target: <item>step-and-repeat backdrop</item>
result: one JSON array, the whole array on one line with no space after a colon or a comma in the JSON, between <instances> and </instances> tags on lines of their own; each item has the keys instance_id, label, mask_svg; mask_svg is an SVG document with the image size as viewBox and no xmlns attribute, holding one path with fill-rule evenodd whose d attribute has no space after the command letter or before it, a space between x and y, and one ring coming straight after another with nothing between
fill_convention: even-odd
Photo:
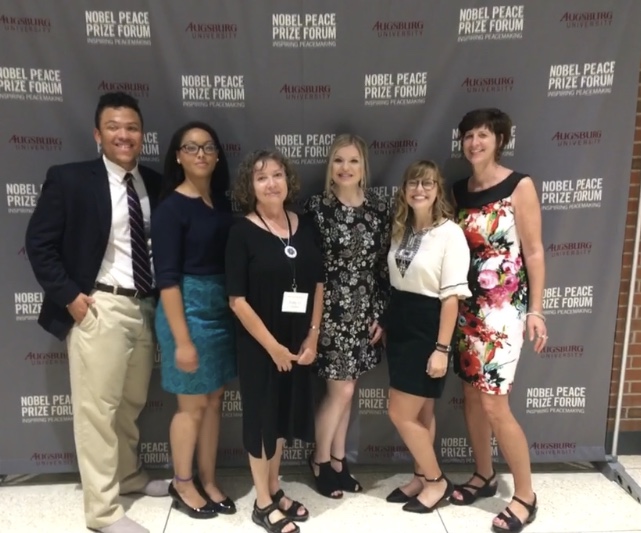
<instances>
[{"instance_id":1,"label":"step-and-repeat backdrop","mask_svg":"<svg viewBox=\"0 0 641 533\"><path fill-rule=\"evenodd\" d=\"M5 192L0 211L0 339L0 474L75 470L66 349L35 324L43 296L31 272L24 248L24 231L49 165L98 157L92 134L94 109L100 93L121 89L139 98L145 120L145 142L141 161L159 170L171 132L191 118L208 121L218 130L233 169L248 150L274 146L294 160L302 177L304 195L321 190L328 147L337 133L352 132L362 135L369 145L373 185L392 194L407 164L419 158L435 158L450 181L468 174L455 127L465 111L497 105L513 117L513 137L503 156L506 166L532 174L541 196L548 275L545 302L550 340L542 355L525 349L510 403L529 438L532 461L603 460L610 375L641 50L641 3L637 0L484 0L274 0L228 0L164 2L137 0L57 1L5 0L0 8L0 188ZM410 456L387 417L387 377L384 363L361 380L354 402L349 438L349 457L361 463L408 462ZM464 426L461 384L452 376L438 405L437 452L443 462L471 462L471 450ZM141 459L153 467L169 464L168 425L176 403L160 387L156 368L142 424ZM227 465L247 464L241 445L240 395L235 382L225 394L219 463ZM313 445L296 441L285 451L285 463L301 464Z\"/></svg>"}]
</instances>

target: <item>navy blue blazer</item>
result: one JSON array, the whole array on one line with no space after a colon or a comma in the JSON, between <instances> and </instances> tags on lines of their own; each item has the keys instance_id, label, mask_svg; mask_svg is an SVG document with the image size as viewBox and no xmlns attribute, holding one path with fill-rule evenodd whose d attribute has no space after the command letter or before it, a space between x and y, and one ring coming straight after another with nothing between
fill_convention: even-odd
<instances>
[{"instance_id":1,"label":"navy blue blazer","mask_svg":"<svg viewBox=\"0 0 641 533\"><path fill-rule=\"evenodd\" d=\"M26 238L26 251L36 278L44 291L44 298L38 322L46 330L62 341L73 325L73 319L66 308L81 292L87 294L93 289L106 251L111 227L112 210L108 176L103 160L99 159L54 166L48 170L37 205L27 227ZM161 176L152 169L139 165L138 169L144 181L152 211L157 203L161 185Z\"/></svg>"}]
</instances>

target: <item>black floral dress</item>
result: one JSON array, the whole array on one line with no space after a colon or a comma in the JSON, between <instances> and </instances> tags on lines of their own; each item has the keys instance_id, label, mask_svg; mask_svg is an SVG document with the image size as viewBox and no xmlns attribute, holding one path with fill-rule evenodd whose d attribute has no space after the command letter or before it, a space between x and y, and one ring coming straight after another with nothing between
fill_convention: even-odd
<instances>
[{"instance_id":1,"label":"black floral dress","mask_svg":"<svg viewBox=\"0 0 641 533\"><path fill-rule=\"evenodd\" d=\"M366 189L364 203L358 207L350 207L343 204L331 192L313 196L306 202L305 209L314 220L320 236L324 263L325 279L323 315L316 366L318 375L324 379L339 380L353 380L377 365L381 361L382 343L370 346L369 328L374 321L379 319L387 303L389 288L389 279L386 260L390 236L390 199Z\"/></svg>"}]
</instances>

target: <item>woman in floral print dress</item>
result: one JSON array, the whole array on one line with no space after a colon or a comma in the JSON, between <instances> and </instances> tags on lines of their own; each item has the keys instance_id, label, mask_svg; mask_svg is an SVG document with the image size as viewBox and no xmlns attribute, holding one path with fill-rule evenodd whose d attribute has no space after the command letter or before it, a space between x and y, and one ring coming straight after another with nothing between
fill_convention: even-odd
<instances>
[{"instance_id":1,"label":"woman in floral print dress","mask_svg":"<svg viewBox=\"0 0 641 533\"><path fill-rule=\"evenodd\" d=\"M464 381L465 417L472 447L476 470L468 482L459 486L450 499L453 504L468 505L480 497L494 496L497 489L491 458L490 440L493 432L514 479L514 496L505 510L495 517L492 526L495 533L518 532L535 519L538 502L532 486L528 444L521 428L511 412L508 400L526 332L537 353L543 348L547 339L545 320L542 309L545 270L541 228L541 210L534 184L529 176L515 172L499 164L499 157L511 136L511 119L499 109L479 109L466 114L459 125L464 155L473 166L472 176L454 184L454 198L457 208L457 218L465 233L472 254L468 281L473 297L460 305L454 360L455 370Z\"/></svg>"},{"instance_id":2,"label":"woman in floral print dress","mask_svg":"<svg viewBox=\"0 0 641 533\"><path fill-rule=\"evenodd\" d=\"M366 187L368 175L367 145L359 136L343 134L336 137L329 151L325 189L324 193L310 197L305 210L313 217L320 236L326 277L324 294L323 317L318 347L317 372L327 382L327 392L316 414L316 451L310 463L319 493L332 498L340 498L343 491L358 492L363 488L349 473L345 446L352 400L358 378L381 362L382 330L378 323L387 299L388 276L386 259L390 235L390 202Z\"/></svg>"}]
</instances>

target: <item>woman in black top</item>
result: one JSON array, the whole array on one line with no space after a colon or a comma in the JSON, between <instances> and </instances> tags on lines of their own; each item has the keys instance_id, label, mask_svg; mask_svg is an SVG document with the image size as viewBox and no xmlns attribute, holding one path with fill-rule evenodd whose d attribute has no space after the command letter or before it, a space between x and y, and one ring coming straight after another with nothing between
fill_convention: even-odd
<instances>
[{"instance_id":1,"label":"woman in black top","mask_svg":"<svg viewBox=\"0 0 641 533\"><path fill-rule=\"evenodd\" d=\"M190 122L177 130L172 137L165 162L163 200L152 217L151 228L156 284L161 294L156 316L155 327L161 353L162 389L177 395L178 409L171 422L170 437L175 477L168 489L177 506L193 517L215 517L218 512L230 514L236 511L233 502L220 491L215 482L215 469L224 385L236 377L233 328L233 319L227 304L224 274L224 252L232 219L230 204L224 195L229 183L227 162L216 132L206 123ZM193 456L197 448L199 478L192 479Z\"/></svg>"},{"instance_id":2,"label":"woman in black top","mask_svg":"<svg viewBox=\"0 0 641 533\"><path fill-rule=\"evenodd\" d=\"M257 496L251 519L268 531L290 533L300 530L292 521L304 521L310 515L303 505L285 496L279 485L279 468L284 440L296 438L310 442L314 439L314 418L309 365L315 360L322 309L323 284L322 259L316 244L312 224L287 209L298 189L298 180L289 161L277 152L258 151L248 155L241 164L234 188L234 198L247 214L232 227L226 251L226 270L231 309L240 322L237 332L237 345L240 387L243 413L243 444L248 453Z\"/></svg>"}]
</instances>

